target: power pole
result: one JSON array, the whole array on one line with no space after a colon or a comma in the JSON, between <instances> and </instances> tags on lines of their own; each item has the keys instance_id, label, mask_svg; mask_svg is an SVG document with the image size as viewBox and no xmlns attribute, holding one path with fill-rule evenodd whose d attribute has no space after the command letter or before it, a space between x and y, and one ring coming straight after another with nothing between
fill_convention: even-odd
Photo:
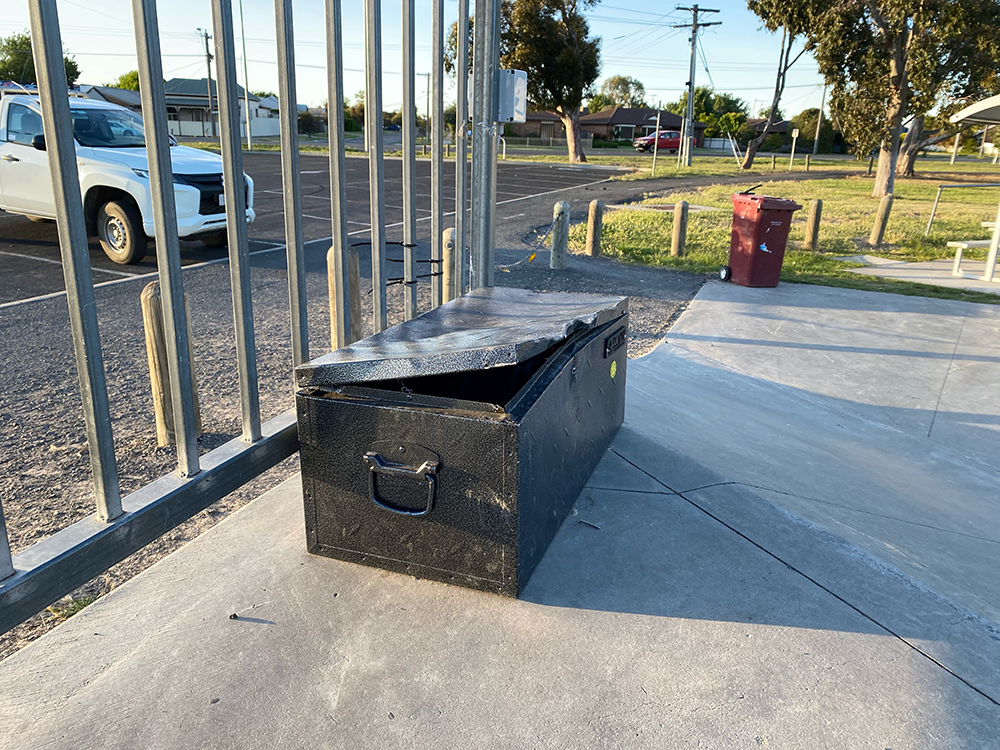
<instances>
[{"instance_id":1,"label":"power pole","mask_svg":"<svg viewBox=\"0 0 1000 750\"><path fill-rule=\"evenodd\" d=\"M824 84L821 100L821 105L819 109L817 125L812 152L815 156L818 152L818 145L823 117L823 109L825 105L825 96L827 88L827 84Z\"/></svg>"},{"instance_id":2,"label":"power pole","mask_svg":"<svg viewBox=\"0 0 1000 750\"><path fill-rule=\"evenodd\" d=\"M197 30L203 38L205 49L207 72L207 79L208 101L207 122L211 127L212 121L213 100L212 87L212 78L211 65L213 57L210 50L209 41L211 37L207 30L199 28Z\"/></svg>"},{"instance_id":3,"label":"power pole","mask_svg":"<svg viewBox=\"0 0 1000 750\"><path fill-rule=\"evenodd\" d=\"M677 10L692 12L692 24L675 24L674 28L691 28L691 52L687 104L683 132L684 140L681 146L684 166L691 166L692 157L691 150L691 142L694 136L693 118L694 114L694 91L698 29L705 27L722 24L721 22L699 23L699 13L718 13L720 10L701 8L696 4L690 7L678 7Z\"/></svg>"}]
</instances>

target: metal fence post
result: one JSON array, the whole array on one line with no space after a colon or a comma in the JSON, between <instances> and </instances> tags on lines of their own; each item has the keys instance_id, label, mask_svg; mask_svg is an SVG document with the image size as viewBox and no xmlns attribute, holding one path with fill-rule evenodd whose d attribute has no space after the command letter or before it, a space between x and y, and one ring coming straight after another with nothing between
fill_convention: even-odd
<instances>
[{"instance_id":1,"label":"metal fence post","mask_svg":"<svg viewBox=\"0 0 1000 750\"><path fill-rule=\"evenodd\" d=\"M329 160L331 201L331 232L334 261L334 272L328 280L331 297L336 300L332 325L332 344L336 349L351 343L351 331L353 324L348 296L350 287L347 259L349 240L346 213L346 180L343 103L344 97L343 68L343 45L341 13L341 0L325 0L325 30L327 59Z\"/></svg>"},{"instance_id":2,"label":"metal fence post","mask_svg":"<svg viewBox=\"0 0 1000 750\"><path fill-rule=\"evenodd\" d=\"M494 286L493 209L495 169L494 158L497 104L496 75L498 64L498 46L496 38L499 31L499 0L475 0L475 17L484 21L476 23L474 30L474 56L473 73L474 77L473 136L472 223L471 253L473 260L471 275L473 288Z\"/></svg>"},{"instance_id":3,"label":"metal fence post","mask_svg":"<svg viewBox=\"0 0 1000 750\"><path fill-rule=\"evenodd\" d=\"M415 0L402 0L403 84L402 136L403 208L404 317L407 321L417 315L417 276L415 255L416 235L416 198L415 175L416 151L416 119L415 98L416 94L415 71Z\"/></svg>"},{"instance_id":4,"label":"metal fence post","mask_svg":"<svg viewBox=\"0 0 1000 750\"><path fill-rule=\"evenodd\" d=\"M431 308L438 307L446 298L443 281L444 276L442 239L443 223L442 195L444 170L443 158L444 110L443 94L444 64L444 0L432 0L432 42L431 46L432 60L431 90L432 109L430 126L431 148L431 286Z\"/></svg>"},{"instance_id":5,"label":"metal fence post","mask_svg":"<svg viewBox=\"0 0 1000 750\"><path fill-rule=\"evenodd\" d=\"M456 172L455 225L457 248L457 276L456 292L459 296L464 293L468 279L466 260L467 210L468 181L467 168L468 124L469 117L468 108L468 0L458 0L456 72L456 159L455 168Z\"/></svg>"},{"instance_id":6,"label":"metal fence post","mask_svg":"<svg viewBox=\"0 0 1000 750\"><path fill-rule=\"evenodd\" d=\"M230 273L232 288L243 436L244 441L254 442L261 438L261 426L251 294L246 214L246 199L242 161L242 141L240 131L240 114L236 81L235 46L231 0L212 0L213 31L215 36L218 94L221 127L220 138L223 160Z\"/></svg>"},{"instance_id":7,"label":"metal fence post","mask_svg":"<svg viewBox=\"0 0 1000 750\"><path fill-rule=\"evenodd\" d=\"M369 146L368 156L369 172L370 228L373 290L372 295L374 333L387 329L387 310L385 266L384 166L382 120L381 0L364 0L366 61L365 117Z\"/></svg>"},{"instance_id":8,"label":"metal fence post","mask_svg":"<svg viewBox=\"0 0 1000 750\"><path fill-rule=\"evenodd\" d=\"M276 30L281 158L285 236L293 362L296 366L309 360L309 351L304 259L304 239L302 225L301 190L293 24L292 0L274 0Z\"/></svg>"},{"instance_id":9,"label":"metal fence post","mask_svg":"<svg viewBox=\"0 0 1000 750\"><path fill-rule=\"evenodd\" d=\"M32 49L43 116L43 126L57 217L57 225L76 364L78 372L98 516L102 520L110 520L122 515L120 488L115 457L105 373L99 334L82 198L78 174L61 40L55 0L33 0L29 5Z\"/></svg>"},{"instance_id":10,"label":"metal fence post","mask_svg":"<svg viewBox=\"0 0 1000 750\"><path fill-rule=\"evenodd\" d=\"M200 420L195 400L193 366L191 359L190 328L183 290L177 222L158 25L155 0L132 0L142 106L145 113L144 124L156 239L156 254L160 285L158 305L162 304L163 332L171 409L171 426L178 451L178 469L182 476L191 476L199 472L197 436L200 432Z\"/></svg>"},{"instance_id":11,"label":"metal fence post","mask_svg":"<svg viewBox=\"0 0 1000 750\"><path fill-rule=\"evenodd\" d=\"M0 505L0 580L12 576L15 571L13 566L5 520L3 512L2 505Z\"/></svg>"}]
</instances>

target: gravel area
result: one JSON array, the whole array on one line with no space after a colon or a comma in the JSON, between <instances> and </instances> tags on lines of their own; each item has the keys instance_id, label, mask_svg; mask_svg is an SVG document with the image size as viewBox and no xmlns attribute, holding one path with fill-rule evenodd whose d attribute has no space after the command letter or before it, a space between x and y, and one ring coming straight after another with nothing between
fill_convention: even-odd
<instances>
[{"instance_id":1,"label":"gravel area","mask_svg":"<svg viewBox=\"0 0 1000 750\"><path fill-rule=\"evenodd\" d=\"M14 554L93 512L93 493L65 300L58 297L0 309L0 476L4 477L0 495ZM175 449L156 447L139 297L143 282L127 281L97 288L96 292L123 495L175 469ZM497 284L541 290L625 294L630 297L630 357L650 352L707 278L669 270L619 264L612 260L573 255L565 272L549 271L547 251L542 250L535 261L497 274ZM206 452L239 435L239 411L228 264L220 263L187 269L183 276L191 314L200 402L205 433L198 443ZM297 471L298 459L294 456L208 508L55 605L0 638L1 659L61 622L60 607L71 600L102 595L135 575ZM266 420L293 407L287 290L283 252L254 255L252 281L262 417ZM585 221L588 201L598 196L607 203L626 202L719 178L648 182L614 182L500 204L497 210L497 263L506 264L523 258L551 221L553 201L569 200L574 221ZM307 252L307 286L313 354L328 350L329 328L324 245L316 242ZM402 320L402 288L389 289L390 322ZM420 287L420 309L428 309L429 291Z\"/></svg>"}]
</instances>

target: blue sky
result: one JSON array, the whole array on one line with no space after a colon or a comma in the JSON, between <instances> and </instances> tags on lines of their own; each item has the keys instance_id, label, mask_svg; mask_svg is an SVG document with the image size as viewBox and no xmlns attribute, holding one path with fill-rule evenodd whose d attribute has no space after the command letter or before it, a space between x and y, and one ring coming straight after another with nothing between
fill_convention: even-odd
<instances>
[{"instance_id":1,"label":"blue sky","mask_svg":"<svg viewBox=\"0 0 1000 750\"><path fill-rule=\"evenodd\" d=\"M644 83L649 101L676 101L685 85L689 61L689 30L673 28L672 24L690 22L690 13L675 10L676 4L622 0L610 0L587 11L593 35L602 38L602 70L599 82L615 74L631 75ZM721 2L706 5L721 11L703 19L723 23L703 30L696 77L697 85L714 83L715 90L736 93L756 110L769 104L780 39L761 28L758 19L746 9L745 2ZM81 83L103 83L136 66L129 0L57 0L64 44L81 66ZM203 44L195 29L212 27L209 0L159 0L159 11L165 77L204 77ZM296 0L294 4L299 102L316 105L326 100L323 0ZM250 90L276 89L273 0L243 0ZM401 102L400 1L382 4L384 53L383 99L386 110L398 108ZM344 0L345 64L345 89L350 96L364 87L363 8L361 0ZM792 68L783 104L785 115L793 115L806 108L819 106L822 86L814 61L807 54ZM430 71L431 0L417 0L417 72ZM26 0L9 0L0 19L0 36L29 27ZM457 18L457 1L445 0L446 25ZM425 79L417 78L418 106L423 109ZM445 97L454 99L454 87L449 83ZM237 24L237 55L242 58ZM239 19L238 0L234 0L234 13Z\"/></svg>"}]
</instances>

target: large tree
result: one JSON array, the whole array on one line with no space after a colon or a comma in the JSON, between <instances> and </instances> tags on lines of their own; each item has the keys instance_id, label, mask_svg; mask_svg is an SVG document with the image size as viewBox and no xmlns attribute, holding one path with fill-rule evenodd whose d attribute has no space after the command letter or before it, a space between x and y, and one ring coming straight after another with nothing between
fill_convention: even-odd
<instances>
[{"instance_id":1,"label":"large tree","mask_svg":"<svg viewBox=\"0 0 1000 750\"><path fill-rule=\"evenodd\" d=\"M909 115L926 115L944 93L972 95L976 77L993 49L992 66L996 68L996 39L1000 31L1000 3L996 0L841 0L832 3L815 0L749 0L750 7L770 29L783 24L786 16L808 17L804 31L824 77L832 86L831 107L857 154L877 149L880 156L872 196L882 196L893 191L903 125Z\"/></svg>"},{"instance_id":2,"label":"large tree","mask_svg":"<svg viewBox=\"0 0 1000 750\"><path fill-rule=\"evenodd\" d=\"M11 81L25 85L36 83L36 79L30 33L26 31L21 33L15 33L0 39L0 81ZM73 86L79 77L79 67L74 59L68 56L63 59L68 84Z\"/></svg>"},{"instance_id":3,"label":"large tree","mask_svg":"<svg viewBox=\"0 0 1000 750\"><path fill-rule=\"evenodd\" d=\"M645 94L645 89L642 83L638 80L629 76L616 75L607 79L602 83L600 92L612 106L634 108L646 107Z\"/></svg>"},{"instance_id":4,"label":"large tree","mask_svg":"<svg viewBox=\"0 0 1000 750\"><path fill-rule=\"evenodd\" d=\"M527 97L536 109L556 112L566 129L568 151L571 162L586 162L580 137L579 119L583 101L589 95L600 70L599 40L590 37L584 11L595 4L597 0L503 0L501 7L501 67L527 71ZM445 65L448 72L453 72L456 50L457 30L454 24L448 39ZM470 70L472 52L470 44Z\"/></svg>"}]
</instances>

